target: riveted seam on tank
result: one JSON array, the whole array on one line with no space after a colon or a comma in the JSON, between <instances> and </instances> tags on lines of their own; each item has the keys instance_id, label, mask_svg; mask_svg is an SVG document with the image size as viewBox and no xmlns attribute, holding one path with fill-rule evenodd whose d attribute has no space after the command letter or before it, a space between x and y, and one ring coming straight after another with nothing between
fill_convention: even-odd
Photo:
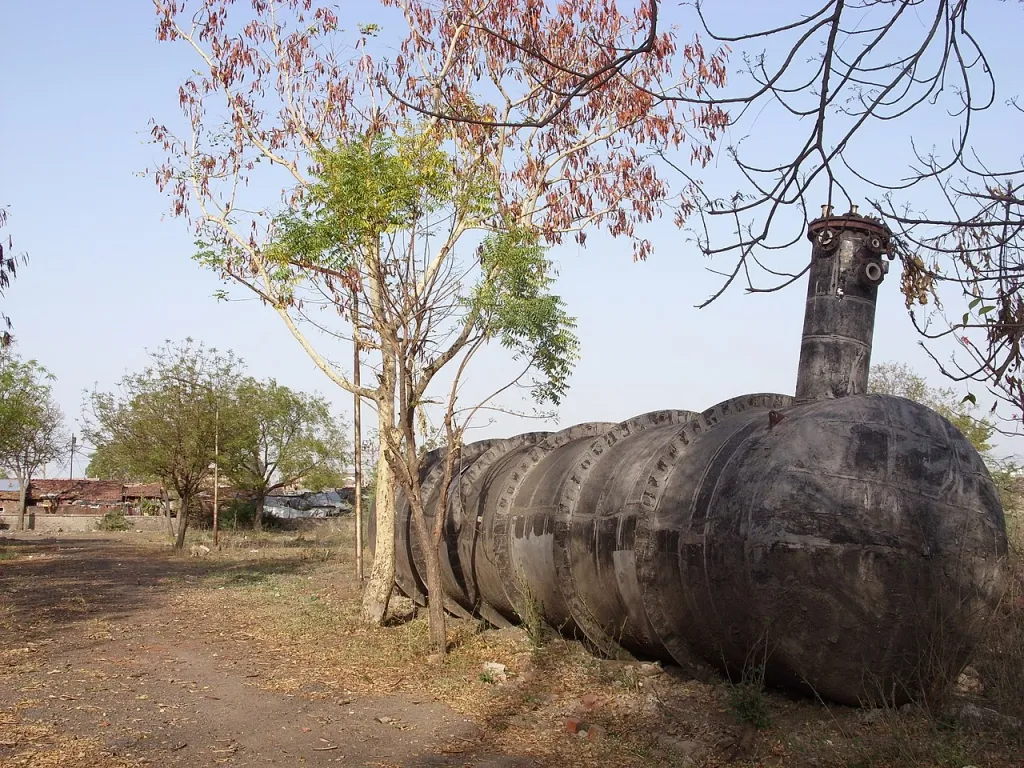
<instances>
[{"instance_id":1,"label":"riveted seam on tank","mask_svg":"<svg viewBox=\"0 0 1024 768\"><path fill-rule=\"evenodd\" d=\"M589 456L599 457L603 451L603 446L612 447L615 442L615 434L622 429L621 423L594 439L570 472L569 482L563 483L558 508L559 516L555 523L553 533L554 546L553 561L556 579L556 586L565 604L570 618L593 645L605 654L612 654L614 643L607 636L580 596L573 572L567 539L578 502L581 496L583 481L597 462ZM566 496L568 503L562 503Z\"/></svg>"},{"instance_id":2,"label":"riveted seam on tank","mask_svg":"<svg viewBox=\"0 0 1024 768\"><path fill-rule=\"evenodd\" d=\"M695 438L704 432L701 422L702 416L704 420L730 409L737 409L736 415L746 410L745 406L760 410L773 405L792 404L793 397L770 393L758 393L725 400L713 406L682 426L675 440L671 441L666 451L655 459L655 471L650 474L647 485L656 490L649 496L645 493L642 500L644 508L653 511L657 505L661 487L666 475L691 441L690 430ZM658 473L663 477L657 478Z\"/></svg>"},{"instance_id":3,"label":"riveted seam on tank","mask_svg":"<svg viewBox=\"0 0 1024 768\"><path fill-rule=\"evenodd\" d=\"M511 572L509 553L511 544L508 540L512 529L508 527L509 510L514 507L514 501L531 468L551 451L571 442L591 436L596 436L608 431L613 425L597 422L574 426L549 435L528 450L505 484L497 504L498 509L506 514L493 516L492 531L495 531L493 551L500 570ZM501 586L507 603L515 609L517 595L510 592L510 588L514 590L514 585L504 581ZM504 540L504 550L497 543L499 538Z\"/></svg>"},{"instance_id":4,"label":"riveted seam on tank","mask_svg":"<svg viewBox=\"0 0 1024 768\"><path fill-rule=\"evenodd\" d=\"M667 475L691 442L689 427L693 427L694 436L701 434L700 421L696 419L681 428L666 450L654 459L654 470L649 473L639 505L647 514L639 515L635 533L635 558L638 580L642 584L649 584L652 577L649 564L655 544L655 529L658 505ZM660 602L650 597L647 590L642 590L644 609L661 645L674 657L681 661L688 657L689 643L680 640L665 619ZM747 407L759 410L790 407L795 399L785 395L759 393L723 401L735 406L737 412L745 411ZM721 403L708 410L720 409Z\"/></svg>"},{"instance_id":5,"label":"riveted seam on tank","mask_svg":"<svg viewBox=\"0 0 1024 768\"><path fill-rule=\"evenodd\" d=\"M722 481L728 468L736 461L744 444L748 443L755 434L764 430L763 425L759 423L760 410L750 414L749 420L738 426L734 433L721 442L707 462L700 480L695 486L690 516L687 525L690 532L696 534L694 527L695 521L703 529L699 535L699 543L701 547L701 566L704 576L704 589L707 595L707 604L710 608L715 621L724 625L712 592L711 578L708 568L707 543L709 538L709 528L715 524L710 512ZM707 480L713 473L715 482L707 489L702 519L696 517Z\"/></svg>"},{"instance_id":6,"label":"riveted seam on tank","mask_svg":"<svg viewBox=\"0 0 1024 768\"><path fill-rule=\"evenodd\" d=\"M736 454L742 445L750 439L754 432L763 430L763 425L758 424L756 418L757 414L751 414L751 420L737 426L736 430L720 444L708 459L700 478L695 485L687 524L691 526L697 518L706 522L710 516L706 514L701 518L696 517L697 508L704 490L704 486L713 471L715 474L715 481L712 487L708 490L706 507L710 507L717 494L718 489L726 469L732 464ZM724 463L720 463L721 457L728 451Z\"/></svg>"},{"instance_id":7,"label":"riveted seam on tank","mask_svg":"<svg viewBox=\"0 0 1024 768\"><path fill-rule=\"evenodd\" d=\"M555 527L555 553L554 562L558 588L573 620L590 642L604 654L612 654L620 645L591 613L580 592L575 575L566 540L571 529L582 490L582 484L597 461L590 458L591 453L599 456L603 445L611 448L618 440L657 426L664 421L681 416L697 416L688 412L674 411L660 411L638 417L621 423L591 444L576 465L570 478L573 482L562 487L562 496L569 495L572 503L566 506L565 514Z\"/></svg>"}]
</instances>

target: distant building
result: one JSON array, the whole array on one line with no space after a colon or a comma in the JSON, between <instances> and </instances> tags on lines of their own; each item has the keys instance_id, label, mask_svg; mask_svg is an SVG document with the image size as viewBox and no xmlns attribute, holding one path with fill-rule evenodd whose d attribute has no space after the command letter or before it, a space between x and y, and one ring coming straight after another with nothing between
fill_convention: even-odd
<instances>
[{"instance_id":1,"label":"distant building","mask_svg":"<svg viewBox=\"0 0 1024 768\"><path fill-rule=\"evenodd\" d=\"M148 512L153 512L158 510L166 497L165 489L159 483L138 483L124 485L122 493L127 514L144 514Z\"/></svg>"},{"instance_id":2,"label":"distant building","mask_svg":"<svg viewBox=\"0 0 1024 768\"><path fill-rule=\"evenodd\" d=\"M157 512L164 495L160 484L133 484L125 485L117 481L108 481L84 479L54 480L32 480L28 486L26 498L26 510L36 514L103 514L112 509L122 510L127 514L141 514L149 509ZM0 513L15 514L18 507L20 487L16 480L0 480Z\"/></svg>"}]
</instances>

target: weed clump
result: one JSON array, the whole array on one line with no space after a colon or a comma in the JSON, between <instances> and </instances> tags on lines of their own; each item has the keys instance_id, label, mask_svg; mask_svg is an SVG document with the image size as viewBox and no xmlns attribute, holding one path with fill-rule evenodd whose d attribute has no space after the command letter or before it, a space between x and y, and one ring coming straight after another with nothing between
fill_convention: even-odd
<instances>
[{"instance_id":1,"label":"weed clump","mask_svg":"<svg viewBox=\"0 0 1024 768\"><path fill-rule=\"evenodd\" d=\"M548 629L543 613L544 607L542 602L533 592L528 582L523 578L518 578L519 592L521 596L520 604L516 609L516 613L533 649L540 649L547 639Z\"/></svg>"},{"instance_id":2,"label":"weed clump","mask_svg":"<svg viewBox=\"0 0 1024 768\"><path fill-rule=\"evenodd\" d=\"M728 702L731 711L738 721L748 724L759 730L767 728L771 725L771 719L769 713L769 704L764 685L764 669L761 665L744 669L741 681L730 684Z\"/></svg>"},{"instance_id":3,"label":"weed clump","mask_svg":"<svg viewBox=\"0 0 1024 768\"><path fill-rule=\"evenodd\" d=\"M990 621L984 641L972 661L981 687L980 696L986 705L1003 716L1000 720L1016 741L1024 740L1024 514L1008 511L1007 518L1010 546L1007 588L998 607Z\"/></svg>"},{"instance_id":4,"label":"weed clump","mask_svg":"<svg viewBox=\"0 0 1024 768\"><path fill-rule=\"evenodd\" d=\"M104 531L126 531L132 527L124 514L122 510L109 510L101 519L97 521L97 530Z\"/></svg>"}]
</instances>

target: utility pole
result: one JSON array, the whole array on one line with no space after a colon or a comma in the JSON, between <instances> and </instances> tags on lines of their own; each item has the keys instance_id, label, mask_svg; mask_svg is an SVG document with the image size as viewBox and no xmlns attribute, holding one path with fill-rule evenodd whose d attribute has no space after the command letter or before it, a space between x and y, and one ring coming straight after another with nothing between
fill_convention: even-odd
<instances>
[{"instance_id":1,"label":"utility pole","mask_svg":"<svg viewBox=\"0 0 1024 768\"><path fill-rule=\"evenodd\" d=\"M69 479L73 479L73 472L74 458L76 447L76 436L73 434L71 438L70 465L69 475Z\"/></svg>"},{"instance_id":2,"label":"utility pole","mask_svg":"<svg viewBox=\"0 0 1024 768\"><path fill-rule=\"evenodd\" d=\"M213 541L215 549L219 543L218 513L219 501L218 497L219 489L219 402L217 402L215 413L215 455L214 468L213 511Z\"/></svg>"},{"instance_id":3,"label":"utility pole","mask_svg":"<svg viewBox=\"0 0 1024 768\"><path fill-rule=\"evenodd\" d=\"M353 509L355 521L355 544L356 574L358 583L362 584L364 576L363 569L362 514L362 461L361 438L361 396L357 393L360 386L360 375L361 359L358 326L359 310L357 289L353 288L352 295L353 349L354 354L353 383L355 390L353 407L354 411L353 425L354 431L354 496Z\"/></svg>"}]
</instances>

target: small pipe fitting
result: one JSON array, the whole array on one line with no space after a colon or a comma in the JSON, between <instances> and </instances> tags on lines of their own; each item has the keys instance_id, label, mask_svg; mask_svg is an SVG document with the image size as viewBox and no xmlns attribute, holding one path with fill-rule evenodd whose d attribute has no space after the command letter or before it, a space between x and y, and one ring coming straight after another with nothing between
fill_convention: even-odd
<instances>
[{"instance_id":1,"label":"small pipe fitting","mask_svg":"<svg viewBox=\"0 0 1024 768\"><path fill-rule=\"evenodd\" d=\"M884 278L884 271L881 263L871 260L865 263L863 270L863 275L870 284L876 285L881 283Z\"/></svg>"}]
</instances>

